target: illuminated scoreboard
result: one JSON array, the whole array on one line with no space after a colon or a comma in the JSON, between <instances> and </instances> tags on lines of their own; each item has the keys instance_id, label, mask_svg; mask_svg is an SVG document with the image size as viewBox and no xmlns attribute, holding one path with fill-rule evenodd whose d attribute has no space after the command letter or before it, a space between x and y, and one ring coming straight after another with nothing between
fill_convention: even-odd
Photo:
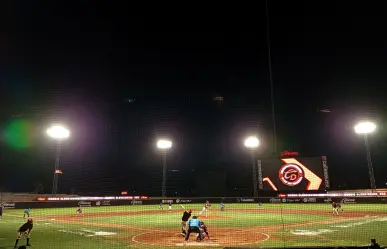
<instances>
[{"instance_id":1,"label":"illuminated scoreboard","mask_svg":"<svg viewBox=\"0 0 387 249\"><path fill-rule=\"evenodd\" d=\"M258 165L258 175L259 189L271 191L315 191L329 189L330 185L329 182L327 160L325 156L321 157L305 158L288 157L277 159L268 159L258 160L257 167Z\"/></svg>"}]
</instances>

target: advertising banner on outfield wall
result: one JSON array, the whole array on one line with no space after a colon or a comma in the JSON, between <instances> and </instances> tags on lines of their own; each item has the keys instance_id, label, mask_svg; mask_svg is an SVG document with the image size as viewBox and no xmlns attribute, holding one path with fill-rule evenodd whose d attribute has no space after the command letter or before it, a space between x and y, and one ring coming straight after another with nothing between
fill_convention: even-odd
<instances>
[{"instance_id":1,"label":"advertising banner on outfield wall","mask_svg":"<svg viewBox=\"0 0 387 249\"><path fill-rule=\"evenodd\" d=\"M97 206L110 206L111 205L111 201L98 201L94 204Z\"/></svg>"},{"instance_id":2,"label":"advertising banner on outfield wall","mask_svg":"<svg viewBox=\"0 0 387 249\"><path fill-rule=\"evenodd\" d=\"M78 201L78 206L81 207L88 207L92 206L92 202L90 201L80 201L79 203Z\"/></svg>"},{"instance_id":3,"label":"advertising banner on outfield wall","mask_svg":"<svg viewBox=\"0 0 387 249\"><path fill-rule=\"evenodd\" d=\"M11 202L5 202L0 204L2 205L4 209L14 209L16 205L15 203Z\"/></svg>"},{"instance_id":4,"label":"advertising banner on outfield wall","mask_svg":"<svg viewBox=\"0 0 387 249\"><path fill-rule=\"evenodd\" d=\"M254 203L255 201L255 199L253 198L238 198L237 201L237 203Z\"/></svg>"},{"instance_id":5,"label":"advertising banner on outfield wall","mask_svg":"<svg viewBox=\"0 0 387 249\"><path fill-rule=\"evenodd\" d=\"M329 204L333 201L342 203L345 205L357 204L382 203L387 204L387 198L375 198L371 197L365 198L309 198L279 198L275 197L271 198L254 198L243 197L239 198L209 198L187 199L174 199L174 205L179 204L189 205L190 204L204 204L207 200L214 204L211 208L219 208L216 204L220 204L220 202L229 203L268 203L277 204L298 203L303 204L324 203ZM60 201L50 202L46 201L40 202L28 202L8 203L4 203L5 210L13 208L19 209L32 208L58 208L73 207L75 208L80 206L85 207L115 206L130 205L154 205L159 204L162 199L154 199L150 200L117 200L107 201L85 202L80 203L79 201Z\"/></svg>"},{"instance_id":6,"label":"advertising banner on outfield wall","mask_svg":"<svg viewBox=\"0 0 387 249\"><path fill-rule=\"evenodd\" d=\"M143 205L144 204L143 201L139 200L134 200L129 203L132 205Z\"/></svg>"}]
</instances>

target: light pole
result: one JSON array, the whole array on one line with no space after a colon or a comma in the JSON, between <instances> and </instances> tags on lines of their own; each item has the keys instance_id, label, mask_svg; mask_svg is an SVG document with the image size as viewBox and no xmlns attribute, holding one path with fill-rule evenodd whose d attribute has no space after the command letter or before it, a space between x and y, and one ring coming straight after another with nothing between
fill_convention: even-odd
<instances>
[{"instance_id":1,"label":"light pole","mask_svg":"<svg viewBox=\"0 0 387 249\"><path fill-rule=\"evenodd\" d=\"M163 159L162 162L163 169L162 184L162 197L166 197L166 172L167 174L166 168L167 168L166 164L167 150L169 150L172 146L172 142L169 140L160 140L157 142L157 146L162 152Z\"/></svg>"},{"instance_id":2,"label":"light pole","mask_svg":"<svg viewBox=\"0 0 387 249\"><path fill-rule=\"evenodd\" d=\"M371 157L371 154L369 146L368 138L368 134L374 132L376 128L376 124L372 122L361 122L356 125L355 125L354 129L357 134L359 134L363 135L365 144L367 161L369 173L370 183L373 192L376 188L375 178L373 168Z\"/></svg>"},{"instance_id":3,"label":"light pole","mask_svg":"<svg viewBox=\"0 0 387 249\"><path fill-rule=\"evenodd\" d=\"M250 136L246 138L244 142L245 147L251 150L252 161L253 173L253 192L254 198L256 198L258 197L258 193L257 184L258 184L257 179L257 173L255 165L255 153L257 148L260 144L259 140L257 137L253 136Z\"/></svg>"},{"instance_id":4,"label":"light pole","mask_svg":"<svg viewBox=\"0 0 387 249\"><path fill-rule=\"evenodd\" d=\"M60 125L53 125L46 130L47 135L56 141L56 154L55 167L53 181L52 191L52 195L56 195L57 194L58 176L60 173L59 169L60 157L60 149L61 141L66 139L69 137L70 133L68 129Z\"/></svg>"}]
</instances>

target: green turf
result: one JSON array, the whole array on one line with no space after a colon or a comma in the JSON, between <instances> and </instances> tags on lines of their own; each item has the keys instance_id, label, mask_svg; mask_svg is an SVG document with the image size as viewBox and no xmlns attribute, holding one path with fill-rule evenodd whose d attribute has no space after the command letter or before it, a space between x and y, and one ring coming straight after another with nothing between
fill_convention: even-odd
<instances>
[{"instance_id":1,"label":"green turf","mask_svg":"<svg viewBox=\"0 0 387 249\"><path fill-rule=\"evenodd\" d=\"M371 238L377 238L380 244L387 245L387 205L355 204L344 205L345 211L354 213L365 212L372 212L371 216L359 218L355 220L334 222L337 217L332 216L329 204L280 204L265 204L261 210L256 204L227 204L225 213L219 211L219 204L213 204L210 216L216 214L217 218L207 220L207 225L212 228L236 228L257 226L268 227L275 225L284 225L279 229L270 233L271 238L257 245L266 247L317 246L343 246L366 245ZM76 208L36 209L32 209L31 215L35 220L35 225L31 239L33 246L40 249L66 248L134 248L130 242L132 237L141 232L124 227L132 225L139 227L146 231L147 228L161 230L165 228L175 228L179 233L179 223L181 216L181 212L168 213L165 209L158 211L158 205L144 206L92 207L83 208L86 214L96 214L101 213L101 217L85 217L76 221L88 222L88 225L72 223L61 223L46 216L74 214ZM0 222L0 249L7 248L12 248L18 227L25 221L22 217L24 210L5 210L3 218ZM113 215L108 217L102 215L107 212L136 212L136 215L125 214L117 216ZM195 214L199 212L203 205L191 204L185 204L186 209L193 209ZM319 210L327 213L322 215L310 215L305 210ZM328 221L323 224L306 225L306 222ZM123 227L111 228L100 225L106 224L121 225ZM137 248L161 248L163 247L147 246L136 244ZM142 214L137 212L157 210L155 214ZM281 209L285 213L289 210L297 213L293 214L281 214ZM241 209L249 209L256 210L256 212L246 212ZM179 205L173 205L173 208L182 211ZM102 235L98 232L113 233L109 235ZM297 227L292 226L299 223ZM21 241L20 246L25 242Z\"/></svg>"},{"instance_id":2,"label":"green turf","mask_svg":"<svg viewBox=\"0 0 387 249\"><path fill-rule=\"evenodd\" d=\"M296 216L291 214L277 215L268 214L264 212L256 213L251 213L227 211L225 212L210 212L210 218L212 213L219 217L215 219L206 219L204 215L202 220L206 220L207 226L224 227L246 227L257 226L274 225L282 223L286 224L290 224L303 222L317 220L325 219L329 216L317 216L303 215L301 214ZM166 213L162 214L152 214L129 216L98 217L94 218L85 218L82 220L93 222L119 224L131 224L144 227L167 228L171 228L176 227L176 221L179 221L181 217L181 213Z\"/></svg>"}]
</instances>

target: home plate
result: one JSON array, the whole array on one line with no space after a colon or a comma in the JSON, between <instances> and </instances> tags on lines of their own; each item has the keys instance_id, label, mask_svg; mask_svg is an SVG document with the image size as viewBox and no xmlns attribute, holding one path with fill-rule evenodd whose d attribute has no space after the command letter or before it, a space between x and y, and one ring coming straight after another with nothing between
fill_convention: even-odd
<instances>
[{"instance_id":1,"label":"home plate","mask_svg":"<svg viewBox=\"0 0 387 249\"><path fill-rule=\"evenodd\" d=\"M56 219L51 219L53 221Z\"/></svg>"}]
</instances>

